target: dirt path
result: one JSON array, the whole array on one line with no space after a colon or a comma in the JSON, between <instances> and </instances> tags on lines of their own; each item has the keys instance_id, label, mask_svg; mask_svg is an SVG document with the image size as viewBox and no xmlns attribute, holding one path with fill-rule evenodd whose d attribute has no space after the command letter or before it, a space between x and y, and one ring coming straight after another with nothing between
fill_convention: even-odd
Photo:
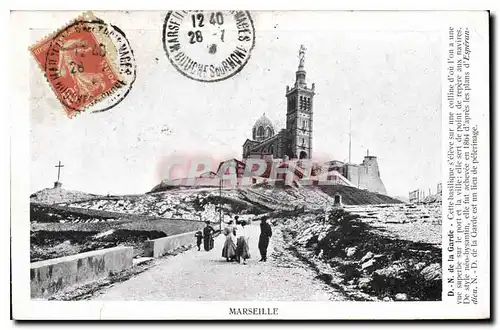
<instances>
[{"instance_id":1,"label":"dirt path","mask_svg":"<svg viewBox=\"0 0 500 330\"><path fill-rule=\"evenodd\" d=\"M259 262L260 256L257 244L260 231L259 224L255 223L248 228L250 239L251 258L246 265L233 262L229 263L220 257L224 239L222 235L216 238L214 249L208 252L204 251L199 251L195 248L173 257L166 258L156 266L124 282L118 283L96 294L94 300L223 300L270 300L291 301L296 300L305 301L345 300L343 296L320 280L315 278L317 274L307 266L284 250L282 236L278 229L274 228L275 232L268 250L269 257L267 263Z\"/></svg>"}]
</instances>

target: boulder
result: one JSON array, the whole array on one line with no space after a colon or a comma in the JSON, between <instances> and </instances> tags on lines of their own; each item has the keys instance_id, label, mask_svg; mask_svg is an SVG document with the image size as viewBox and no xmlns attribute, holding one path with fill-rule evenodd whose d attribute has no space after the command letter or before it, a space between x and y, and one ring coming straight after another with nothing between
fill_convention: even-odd
<instances>
[{"instance_id":1,"label":"boulder","mask_svg":"<svg viewBox=\"0 0 500 330\"><path fill-rule=\"evenodd\" d=\"M402 279L402 276L404 272L405 274L405 270L403 266L399 264L394 264L390 266L385 268L376 270L374 273L378 276L389 279L390 278L398 279Z\"/></svg>"},{"instance_id":2,"label":"boulder","mask_svg":"<svg viewBox=\"0 0 500 330\"><path fill-rule=\"evenodd\" d=\"M358 268L359 266L356 262L352 262L344 261L343 264L338 266L337 270L342 273L344 274L344 280L347 281L350 279L357 278L361 275L361 273Z\"/></svg>"},{"instance_id":3,"label":"boulder","mask_svg":"<svg viewBox=\"0 0 500 330\"><path fill-rule=\"evenodd\" d=\"M408 301L409 299L408 300L408 295L405 293L397 293L394 298L395 301Z\"/></svg>"},{"instance_id":4,"label":"boulder","mask_svg":"<svg viewBox=\"0 0 500 330\"><path fill-rule=\"evenodd\" d=\"M373 258L374 254L371 252L366 253L362 258L361 257L360 263L363 263L372 258Z\"/></svg>"},{"instance_id":5,"label":"boulder","mask_svg":"<svg viewBox=\"0 0 500 330\"><path fill-rule=\"evenodd\" d=\"M434 281L441 280L442 278L442 274L441 265L438 263L434 263L422 269L420 273L421 276L427 281Z\"/></svg>"},{"instance_id":6,"label":"boulder","mask_svg":"<svg viewBox=\"0 0 500 330\"><path fill-rule=\"evenodd\" d=\"M328 233L327 228L326 230L324 229L319 233L318 240L318 241L322 241L326 236Z\"/></svg>"},{"instance_id":7,"label":"boulder","mask_svg":"<svg viewBox=\"0 0 500 330\"><path fill-rule=\"evenodd\" d=\"M353 257L356 252L358 248L356 247L349 247L351 248L346 248L346 256L349 257Z\"/></svg>"},{"instance_id":8,"label":"boulder","mask_svg":"<svg viewBox=\"0 0 500 330\"><path fill-rule=\"evenodd\" d=\"M424 262L420 262L415 265L415 269L418 271L420 271L425 267L426 263Z\"/></svg>"},{"instance_id":9,"label":"boulder","mask_svg":"<svg viewBox=\"0 0 500 330\"><path fill-rule=\"evenodd\" d=\"M360 278L358 281L357 287L362 290L366 290L370 289L371 285L372 279L367 277L362 277L364 278Z\"/></svg>"},{"instance_id":10,"label":"boulder","mask_svg":"<svg viewBox=\"0 0 500 330\"><path fill-rule=\"evenodd\" d=\"M325 282L325 283L329 283L333 280L333 276L330 274L326 273L322 273L315 278L317 278Z\"/></svg>"},{"instance_id":11,"label":"boulder","mask_svg":"<svg viewBox=\"0 0 500 330\"><path fill-rule=\"evenodd\" d=\"M380 263L378 261L374 259L371 259L362 264L361 269L367 272L371 272L380 267Z\"/></svg>"},{"instance_id":12,"label":"boulder","mask_svg":"<svg viewBox=\"0 0 500 330\"><path fill-rule=\"evenodd\" d=\"M408 221L408 220L403 214L399 214L395 213L397 214L390 214L388 218L387 218L385 222L387 223L391 223L402 224Z\"/></svg>"}]
</instances>

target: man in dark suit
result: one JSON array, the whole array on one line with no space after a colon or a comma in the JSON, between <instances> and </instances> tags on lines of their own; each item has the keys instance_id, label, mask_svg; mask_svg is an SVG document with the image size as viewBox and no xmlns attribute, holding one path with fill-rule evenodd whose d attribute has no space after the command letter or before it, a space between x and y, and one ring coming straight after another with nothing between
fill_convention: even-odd
<instances>
[{"instance_id":1,"label":"man in dark suit","mask_svg":"<svg viewBox=\"0 0 500 330\"><path fill-rule=\"evenodd\" d=\"M203 234L204 246L205 251L209 251L213 248L214 244L213 235L215 231L213 227L210 226L210 221L206 221L206 226L203 230Z\"/></svg>"},{"instance_id":2,"label":"man in dark suit","mask_svg":"<svg viewBox=\"0 0 500 330\"><path fill-rule=\"evenodd\" d=\"M259 238L258 247L260 251L261 257L260 261L264 261L263 262L267 261L267 249L269 244L269 240L272 235L272 232L271 227L267 222L265 218L262 218L260 226L261 233Z\"/></svg>"}]
</instances>

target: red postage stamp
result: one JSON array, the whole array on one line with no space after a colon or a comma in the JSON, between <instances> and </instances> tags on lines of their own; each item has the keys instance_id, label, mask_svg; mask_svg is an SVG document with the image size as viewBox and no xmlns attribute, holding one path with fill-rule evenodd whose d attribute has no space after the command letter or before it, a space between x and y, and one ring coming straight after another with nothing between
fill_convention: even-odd
<instances>
[{"instance_id":1,"label":"red postage stamp","mask_svg":"<svg viewBox=\"0 0 500 330\"><path fill-rule=\"evenodd\" d=\"M95 112L108 110L120 102L128 93L135 78L135 64L130 46L123 32L115 27L107 24L94 16L91 12L87 12L72 22L31 47L30 51L38 63L52 89L70 118L83 111L90 109Z\"/></svg>"}]
</instances>

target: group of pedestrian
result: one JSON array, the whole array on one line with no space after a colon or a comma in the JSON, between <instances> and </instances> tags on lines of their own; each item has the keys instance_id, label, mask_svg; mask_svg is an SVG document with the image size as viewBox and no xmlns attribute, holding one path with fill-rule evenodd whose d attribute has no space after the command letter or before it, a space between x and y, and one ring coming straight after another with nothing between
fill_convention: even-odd
<instances>
[{"instance_id":1,"label":"group of pedestrian","mask_svg":"<svg viewBox=\"0 0 500 330\"><path fill-rule=\"evenodd\" d=\"M200 251L201 244L203 243L205 251L210 251L214 246L214 241L213 236L215 232L214 228L210 225L210 221L206 221L206 226L207 227L203 228L203 233L202 231L198 231L194 234L197 239L197 243L198 251Z\"/></svg>"},{"instance_id":2,"label":"group of pedestrian","mask_svg":"<svg viewBox=\"0 0 500 330\"><path fill-rule=\"evenodd\" d=\"M247 227L247 221L239 221L239 217L235 215L235 221L230 221L223 232L226 237L222 252L222 257L226 258L226 261L236 261L240 263L243 259L243 264L246 264L246 260L250 259L249 238L246 227ZM263 218L260 225L261 229L258 245L260 251L261 257L260 261L267 262L267 248L269 244L269 239L272 235L272 231L270 225L267 223L265 218Z\"/></svg>"},{"instance_id":3,"label":"group of pedestrian","mask_svg":"<svg viewBox=\"0 0 500 330\"><path fill-rule=\"evenodd\" d=\"M226 258L226 261L235 261L239 262L243 261L243 264L246 264L246 260L251 257L249 249L249 238L245 227L247 226L246 221L239 221L239 217L235 215L235 221L229 221L228 225L224 229L223 233L225 236L225 240L224 245L222 251L222 257Z\"/></svg>"},{"instance_id":4,"label":"group of pedestrian","mask_svg":"<svg viewBox=\"0 0 500 330\"><path fill-rule=\"evenodd\" d=\"M222 231L225 236L225 240L222 252L222 257L226 259L227 262L236 261L239 263L247 264L247 260L251 258L249 246L249 236L247 232L247 227L248 225L246 221L240 221L238 216L235 216ZM267 261L267 250L272 233L271 227L267 222L265 218L262 218L260 226L260 234L258 244L261 257L260 261L264 262ZM210 226L210 222L206 220L206 227L201 231L196 232L195 236L197 239L198 252L199 250L203 241L204 251L210 251L214 246L214 241L213 236L215 232L214 228Z\"/></svg>"}]
</instances>

